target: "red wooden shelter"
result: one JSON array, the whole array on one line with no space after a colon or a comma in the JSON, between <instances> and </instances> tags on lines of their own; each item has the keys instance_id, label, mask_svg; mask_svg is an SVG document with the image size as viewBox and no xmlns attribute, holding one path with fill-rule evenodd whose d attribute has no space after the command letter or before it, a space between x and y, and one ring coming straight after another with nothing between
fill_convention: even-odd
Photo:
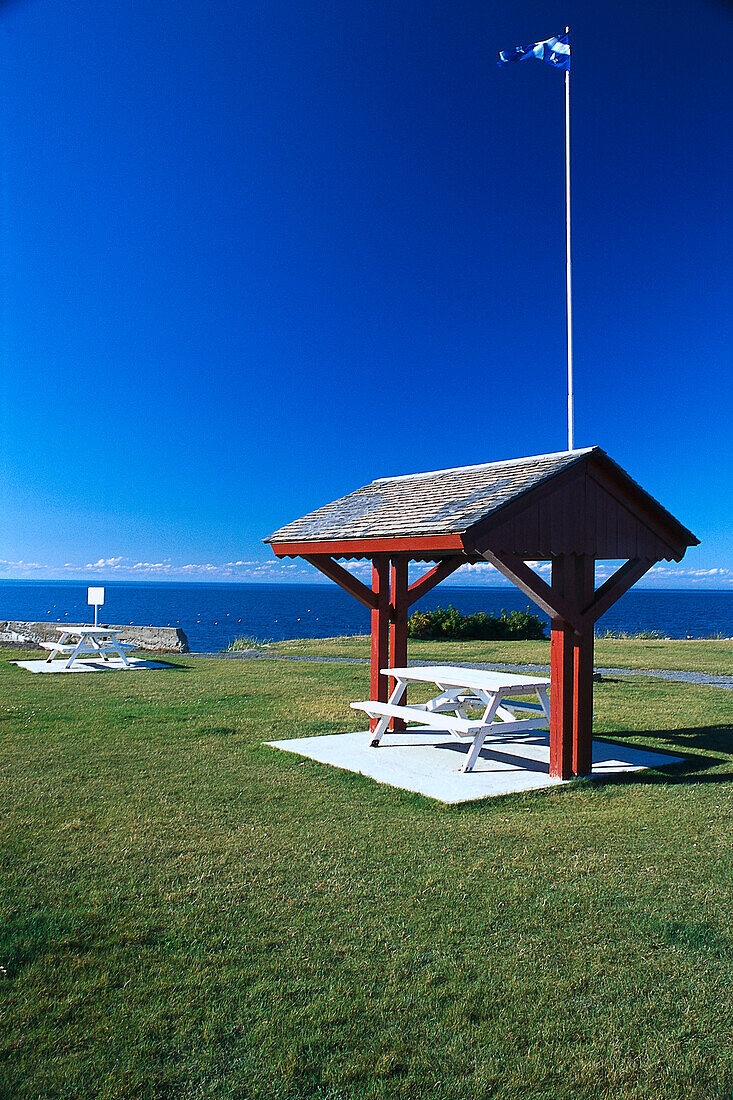
<instances>
[{"instance_id":1,"label":"red wooden shelter","mask_svg":"<svg viewBox=\"0 0 733 1100\"><path fill-rule=\"evenodd\" d=\"M277 557L302 557L371 610L371 699L387 701L389 686L381 668L406 666L408 608L463 564L486 560L496 568L551 617L551 676L550 775L567 778L591 772L594 623L659 560L679 560L698 540L598 447L378 480L281 528L267 539ZM371 588L354 576L336 560L371 560ZM599 558L623 562L596 590L594 565ZM418 580L408 583L409 562L425 562L431 566ZM529 563L552 562L549 584Z\"/></svg>"}]
</instances>

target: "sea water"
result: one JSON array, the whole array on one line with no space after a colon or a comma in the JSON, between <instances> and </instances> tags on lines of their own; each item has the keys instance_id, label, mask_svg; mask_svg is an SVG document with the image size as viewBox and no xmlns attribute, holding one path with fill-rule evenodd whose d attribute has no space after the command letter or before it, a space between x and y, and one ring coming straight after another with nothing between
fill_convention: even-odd
<instances>
[{"instance_id":1,"label":"sea water","mask_svg":"<svg viewBox=\"0 0 733 1100\"><path fill-rule=\"evenodd\" d=\"M100 610L100 623L182 627L193 651L216 651L226 648L236 637L245 636L265 640L369 633L369 611L334 584L280 584L105 582L105 604ZM733 591L658 590L637 587L621 598L597 624L597 633L657 631L671 638L718 636L733 637ZM87 584L67 581L0 581L0 619L79 623L93 621L93 609L86 604ZM452 603L460 612L530 610L547 620L518 590L506 587L451 587L443 583L413 607L427 610Z\"/></svg>"}]
</instances>

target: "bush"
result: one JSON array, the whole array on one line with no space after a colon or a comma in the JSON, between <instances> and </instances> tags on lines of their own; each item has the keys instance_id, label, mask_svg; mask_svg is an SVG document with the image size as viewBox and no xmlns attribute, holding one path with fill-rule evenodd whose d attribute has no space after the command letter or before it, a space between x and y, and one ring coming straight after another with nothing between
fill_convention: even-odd
<instances>
[{"instance_id":1,"label":"bush","mask_svg":"<svg viewBox=\"0 0 733 1100\"><path fill-rule=\"evenodd\" d=\"M270 643L263 640L248 636L240 636L231 641L227 647L227 651L236 651L255 650L267 648Z\"/></svg>"},{"instance_id":2,"label":"bush","mask_svg":"<svg viewBox=\"0 0 733 1100\"><path fill-rule=\"evenodd\" d=\"M440 607L428 612L417 611L408 619L408 637L433 640L441 639L504 640L546 640L545 625L539 616L530 613L529 607L524 611L513 611L508 613L503 608L498 616L481 612L465 615L461 614L450 604L446 609Z\"/></svg>"}]
</instances>

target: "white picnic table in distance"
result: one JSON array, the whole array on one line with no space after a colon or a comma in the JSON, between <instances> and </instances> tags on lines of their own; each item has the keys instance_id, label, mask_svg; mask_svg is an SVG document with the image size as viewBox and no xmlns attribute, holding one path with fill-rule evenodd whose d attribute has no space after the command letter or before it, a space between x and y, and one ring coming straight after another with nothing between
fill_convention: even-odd
<instances>
[{"instance_id":1,"label":"white picnic table in distance","mask_svg":"<svg viewBox=\"0 0 733 1100\"><path fill-rule=\"evenodd\" d=\"M76 659L93 656L107 661L110 655L120 656L125 666L129 668L129 662L123 648L124 644L119 641L121 631L107 627L78 625L66 625L55 627L61 636L58 641L41 643L41 647L49 650L49 655L46 659L47 664L60 654L70 654L64 667L68 670Z\"/></svg>"},{"instance_id":2,"label":"white picnic table in distance","mask_svg":"<svg viewBox=\"0 0 733 1100\"><path fill-rule=\"evenodd\" d=\"M381 669L382 673L394 677L395 685L387 703L371 700L350 703L352 708L364 711L371 717L379 719L372 734L371 746L377 748L393 717L446 731L459 740L471 740L471 746L461 771L468 772L472 770L487 737L511 735L546 727L550 717L548 690L551 682L548 678L448 666L431 666ZM409 681L435 684L440 692L426 703L404 706L399 704ZM468 709L483 710L480 717L468 717ZM517 712L534 713L535 717L517 717ZM535 697L535 701L526 701L524 696Z\"/></svg>"}]
</instances>

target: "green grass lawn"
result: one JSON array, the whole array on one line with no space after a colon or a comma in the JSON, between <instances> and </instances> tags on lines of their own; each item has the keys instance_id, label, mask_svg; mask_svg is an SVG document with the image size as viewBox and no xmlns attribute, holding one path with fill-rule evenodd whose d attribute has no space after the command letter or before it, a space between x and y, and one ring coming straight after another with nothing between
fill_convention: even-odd
<instances>
[{"instance_id":1,"label":"green grass lawn","mask_svg":"<svg viewBox=\"0 0 733 1100\"><path fill-rule=\"evenodd\" d=\"M365 665L175 658L173 671L74 676L33 676L9 663L20 654L6 650L0 654L0 741L2 821L1 1044L0 1096L10 1098L230 1098L279 1100L369 1098L631 1098L727 1100L733 1088L733 933L731 923L733 815L733 692L629 676L596 685L596 733L687 757L674 769L449 807L262 746L263 740L356 728L348 703L369 691ZM671 667L684 667L686 643L667 643Z\"/></svg>"},{"instance_id":2,"label":"green grass lawn","mask_svg":"<svg viewBox=\"0 0 733 1100\"><path fill-rule=\"evenodd\" d=\"M661 640L600 638L595 642L595 664L601 667L640 669L675 669L689 671L705 671L718 674L733 674L733 639L699 640ZM409 639L409 659L429 661L476 662L530 664L550 664L550 641L428 641ZM280 654L360 657L368 658L370 641L368 635L343 638L297 639L273 643L266 647Z\"/></svg>"}]
</instances>

